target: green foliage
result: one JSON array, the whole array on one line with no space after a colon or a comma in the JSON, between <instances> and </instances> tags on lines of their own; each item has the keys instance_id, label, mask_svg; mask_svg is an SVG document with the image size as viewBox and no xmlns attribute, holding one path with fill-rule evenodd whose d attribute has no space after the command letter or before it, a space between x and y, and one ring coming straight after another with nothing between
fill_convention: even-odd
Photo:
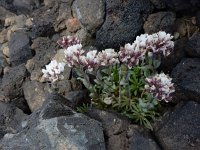
<instances>
[{"instance_id":1,"label":"green foliage","mask_svg":"<svg viewBox=\"0 0 200 150\"><path fill-rule=\"evenodd\" d=\"M80 113L86 113L90 107L90 104L84 104L76 108L76 111Z\"/></svg>"},{"instance_id":2,"label":"green foliage","mask_svg":"<svg viewBox=\"0 0 200 150\"><path fill-rule=\"evenodd\" d=\"M158 68L160 64L160 60L158 59L154 60L147 57L141 64L130 69L124 64L119 64L99 69L95 72L90 73L81 71L79 69L79 78L85 86L90 92L90 96L92 101L92 105L100 109L109 109L114 110L126 116L132 120L140 124L145 126L147 128L152 129L151 122L157 116L159 116L158 109L160 106L157 100L149 93L144 89L146 76L148 77L156 73L156 68ZM88 106L84 105L78 108L78 112L87 112ZM95 78L91 81L91 77ZM109 99L111 101L105 101Z\"/></svg>"}]
</instances>

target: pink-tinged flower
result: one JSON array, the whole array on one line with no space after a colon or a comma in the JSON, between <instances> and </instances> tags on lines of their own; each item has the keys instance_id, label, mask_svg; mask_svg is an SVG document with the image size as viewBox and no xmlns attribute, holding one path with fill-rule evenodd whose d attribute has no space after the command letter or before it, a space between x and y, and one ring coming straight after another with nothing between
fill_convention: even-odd
<instances>
[{"instance_id":1,"label":"pink-tinged flower","mask_svg":"<svg viewBox=\"0 0 200 150\"><path fill-rule=\"evenodd\" d=\"M59 63L55 60L52 60L47 66L46 64L46 69L42 69L43 75L44 78L49 81L54 82L58 80L61 76L60 74L64 71L64 69L65 63Z\"/></svg>"},{"instance_id":2,"label":"pink-tinged flower","mask_svg":"<svg viewBox=\"0 0 200 150\"><path fill-rule=\"evenodd\" d=\"M169 35L171 34L166 34L166 32L162 31L159 32L151 35L145 34L143 34L139 36L137 36L135 41L133 42L140 48L145 49L149 52L152 52L152 54L163 54L164 56L168 56L171 52L174 47L174 42L172 40L173 36Z\"/></svg>"},{"instance_id":3,"label":"pink-tinged flower","mask_svg":"<svg viewBox=\"0 0 200 150\"><path fill-rule=\"evenodd\" d=\"M98 58L100 62L101 67L102 66L106 66L115 64L119 63L118 57L118 53L113 50L115 49L106 49L98 53Z\"/></svg>"},{"instance_id":4,"label":"pink-tinged flower","mask_svg":"<svg viewBox=\"0 0 200 150\"><path fill-rule=\"evenodd\" d=\"M94 71L92 70L98 69L100 62L98 58L97 57L97 50L93 50L88 52L87 52L86 56L81 56L80 61L81 59L81 63L84 67L86 69L90 72Z\"/></svg>"},{"instance_id":5,"label":"pink-tinged flower","mask_svg":"<svg viewBox=\"0 0 200 150\"><path fill-rule=\"evenodd\" d=\"M80 40L77 38L72 36L68 36L66 37L65 35L64 38L63 36L61 40L60 38L57 42L61 47L66 49L71 46L75 45L80 44Z\"/></svg>"},{"instance_id":6,"label":"pink-tinged flower","mask_svg":"<svg viewBox=\"0 0 200 150\"><path fill-rule=\"evenodd\" d=\"M119 60L123 63L127 64L129 69L130 69L135 66L138 65L138 64L140 60L144 60L146 51L147 50L143 48L138 45L139 44L133 43L132 45L128 43L128 44L125 45L125 47L121 47L119 53L118 52L119 56Z\"/></svg>"},{"instance_id":7,"label":"pink-tinged flower","mask_svg":"<svg viewBox=\"0 0 200 150\"><path fill-rule=\"evenodd\" d=\"M172 100L172 98L171 94L175 92L174 84L171 82L172 80L173 79L163 73L160 74L157 74L154 76L148 78L147 77L145 81L146 81L145 89L146 91L151 93L156 99L160 101L165 100L163 101L168 102Z\"/></svg>"},{"instance_id":8,"label":"pink-tinged flower","mask_svg":"<svg viewBox=\"0 0 200 150\"><path fill-rule=\"evenodd\" d=\"M82 45L81 44L78 44L70 46L64 51L65 55L65 60L67 64L69 67L73 67L73 66L77 67L81 65L81 61L80 58L84 55L85 51L82 49Z\"/></svg>"}]
</instances>

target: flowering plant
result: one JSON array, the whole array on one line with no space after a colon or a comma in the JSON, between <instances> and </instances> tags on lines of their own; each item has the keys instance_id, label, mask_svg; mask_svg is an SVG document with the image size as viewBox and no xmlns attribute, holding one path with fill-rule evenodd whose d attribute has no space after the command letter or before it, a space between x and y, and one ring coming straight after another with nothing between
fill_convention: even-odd
<instances>
[{"instance_id":1,"label":"flowering plant","mask_svg":"<svg viewBox=\"0 0 200 150\"><path fill-rule=\"evenodd\" d=\"M128 43L117 52L113 49L106 49L101 51L93 50L86 52L77 38L68 36L61 39L57 42L61 47L65 49L65 58L64 63L57 63L53 61L42 70L46 79L54 82L59 79L59 75L64 69L64 65L66 64L70 67L74 68L78 76L78 78L90 92L91 104L102 109L113 109L142 124L149 128L151 128L150 120L154 119L158 113L158 108L162 102L170 102L172 99L171 93L175 92L171 77L162 73L158 74L156 69L160 66L162 56L168 56L173 49L174 43L170 34L161 31L152 35L144 34L136 37L136 39L132 44Z\"/></svg>"}]
</instances>

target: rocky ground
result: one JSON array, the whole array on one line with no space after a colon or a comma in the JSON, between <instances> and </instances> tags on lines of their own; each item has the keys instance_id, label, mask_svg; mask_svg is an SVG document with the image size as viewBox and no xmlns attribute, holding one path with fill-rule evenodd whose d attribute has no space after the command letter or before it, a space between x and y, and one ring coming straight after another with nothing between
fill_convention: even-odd
<instances>
[{"instance_id":1,"label":"rocky ground","mask_svg":"<svg viewBox=\"0 0 200 150\"><path fill-rule=\"evenodd\" d=\"M7 150L87 150L157 150L161 149L170 150L198 150L200 146L200 50L200 8L200 1L188 0L0 0L0 111L0 150ZM85 46L93 46L99 49L112 47L117 49L119 46L129 42L133 42L136 36L142 33L153 33L161 30L163 30L174 35L175 45L174 51L169 57L164 59L161 68L163 70L171 75L176 86L176 92L174 95L174 103L170 104L165 114L156 121L153 126L154 130L150 131L142 127L137 125L116 113L94 109L90 109L86 115L75 112L75 107L88 100L87 93L82 85L74 77L70 68L65 67L64 80L58 82L53 87L48 83L44 83L41 78L42 74L41 70L53 59L60 61L63 57L63 50L59 48L56 42L62 35L77 35ZM57 87L56 93L52 88Z\"/></svg>"}]
</instances>

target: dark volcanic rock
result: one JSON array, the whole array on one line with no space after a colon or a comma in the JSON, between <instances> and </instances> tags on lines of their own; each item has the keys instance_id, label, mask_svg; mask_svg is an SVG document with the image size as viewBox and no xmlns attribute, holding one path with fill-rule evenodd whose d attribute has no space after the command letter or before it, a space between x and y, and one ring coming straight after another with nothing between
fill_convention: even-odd
<instances>
[{"instance_id":1,"label":"dark volcanic rock","mask_svg":"<svg viewBox=\"0 0 200 150\"><path fill-rule=\"evenodd\" d=\"M155 141L149 131L145 129L135 125L131 125L129 128L128 133L129 141L130 145L129 143L129 148L127 149L132 150L160 150L161 148L159 146Z\"/></svg>"},{"instance_id":2,"label":"dark volcanic rock","mask_svg":"<svg viewBox=\"0 0 200 150\"><path fill-rule=\"evenodd\" d=\"M130 122L124 118L121 117L121 116L114 114L110 112L100 110L91 108L87 113L90 117L102 123L104 131L105 137L106 137L107 149L111 150L120 149L120 150L127 149L128 144L128 140L126 136L126 132L128 129L129 124L130 126Z\"/></svg>"},{"instance_id":3,"label":"dark volcanic rock","mask_svg":"<svg viewBox=\"0 0 200 150\"><path fill-rule=\"evenodd\" d=\"M91 108L87 113L90 117L96 120L97 120L102 123L104 130L105 133L107 137L111 137L112 135L116 135L121 133L127 130L129 125L130 125L130 122L126 119L121 116L117 115L118 114L113 114L113 113L97 109Z\"/></svg>"},{"instance_id":4,"label":"dark volcanic rock","mask_svg":"<svg viewBox=\"0 0 200 150\"><path fill-rule=\"evenodd\" d=\"M116 0L107 0L106 3L106 19L101 28L97 31L96 36L96 46L101 49L113 47L118 48L122 45L128 42L132 42L134 41L136 36L141 32L143 24L143 17L148 14L152 9L151 4L149 0L130 0L126 1Z\"/></svg>"},{"instance_id":5,"label":"dark volcanic rock","mask_svg":"<svg viewBox=\"0 0 200 150\"><path fill-rule=\"evenodd\" d=\"M26 150L24 149L33 150L37 149L50 150L78 149L99 150L105 150L105 146L102 128L100 123L81 114L78 114L65 105L64 99L57 95L51 95L44 104L39 111L33 113L27 121L22 122L23 128L21 131L16 134L6 134L2 140L0 144L0 149L4 150L13 149L21 149Z\"/></svg>"},{"instance_id":6,"label":"dark volcanic rock","mask_svg":"<svg viewBox=\"0 0 200 150\"><path fill-rule=\"evenodd\" d=\"M166 31L168 33L173 33L174 29L173 30L175 21L176 18L176 15L172 12L157 12L159 13L150 14L148 18L147 19L147 20L144 25L144 29L145 33L146 33L150 34L155 33L159 31Z\"/></svg>"},{"instance_id":7,"label":"dark volcanic rock","mask_svg":"<svg viewBox=\"0 0 200 150\"><path fill-rule=\"evenodd\" d=\"M163 58L160 69L164 71L165 72L171 72L174 67L185 57L185 48L188 41L188 39L186 38L182 38L176 41L175 42L174 49L169 56Z\"/></svg>"},{"instance_id":8,"label":"dark volcanic rock","mask_svg":"<svg viewBox=\"0 0 200 150\"><path fill-rule=\"evenodd\" d=\"M200 41L199 43L200 39L200 33L199 32L197 33L190 38L188 43L187 44L187 45L185 49L185 50L188 55L188 56L193 57L200 57Z\"/></svg>"},{"instance_id":9,"label":"dark volcanic rock","mask_svg":"<svg viewBox=\"0 0 200 150\"><path fill-rule=\"evenodd\" d=\"M40 3L40 0L13 0L13 5L17 10L18 13L22 13L26 14L31 12L34 8L39 7Z\"/></svg>"},{"instance_id":10,"label":"dark volcanic rock","mask_svg":"<svg viewBox=\"0 0 200 150\"><path fill-rule=\"evenodd\" d=\"M199 10L196 14L196 23L199 28L200 28L200 12Z\"/></svg>"},{"instance_id":11,"label":"dark volcanic rock","mask_svg":"<svg viewBox=\"0 0 200 150\"><path fill-rule=\"evenodd\" d=\"M198 0L165 0L166 5L170 8L176 11L178 11L185 12L185 11L189 12L194 11L198 9L199 6L200 8L200 1Z\"/></svg>"},{"instance_id":12,"label":"dark volcanic rock","mask_svg":"<svg viewBox=\"0 0 200 150\"><path fill-rule=\"evenodd\" d=\"M33 40L33 45L32 43L31 47L35 52L35 56L27 62L26 66L29 72L32 72L34 70L41 70L41 68L48 64L53 56L56 54L56 51L54 50L58 49L57 44L49 39L50 38L40 37Z\"/></svg>"},{"instance_id":13,"label":"dark volcanic rock","mask_svg":"<svg viewBox=\"0 0 200 150\"><path fill-rule=\"evenodd\" d=\"M54 27L54 23L58 15L58 12L59 6L58 2L55 2L50 5L42 7L36 10L32 13L33 21L33 25L31 31L32 32L31 36L32 38L36 38L40 36L45 37L51 37L55 32Z\"/></svg>"},{"instance_id":14,"label":"dark volcanic rock","mask_svg":"<svg viewBox=\"0 0 200 150\"><path fill-rule=\"evenodd\" d=\"M88 32L92 33L92 34L96 32L97 28L104 22L105 10L105 0L76 0L73 4L74 10L76 13L78 19L81 23L88 31ZM88 9L89 8L91 9Z\"/></svg>"},{"instance_id":15,"label":"dark volcanic rock","mask_svg":"<svg viewBox=\"0 0 200 150\"><path fill-rule=\"evenodd\" d=\"M4 101L4 100L9 99L7 100L13 99L17 97L19 97L23 95L22 90L22 86L23 82L27 76L27 71L24 64L22 64L18 66L10 69L8 73L3 75L0 94L0 99Z\"/></svg>"},{"instance_id":16,"label":"dark volcanic rock","mask_svg":"<svg viewBox=\"0 0 200 150\"><path fill-rule=\"evenodd\" d=\"M74 91L68 92L65 96L72 104L74 106L79 106L84 103L90 102L89 99L88 92L85 90L77 90L79 91Z\"/></svg>"},{"instance_id":17,"label":"dark volcanic rock","mask_svg":"<svg viewBox=\"0 0 200 150\"><path fill-rule=\"evenodd\" d=\"M23 85L23 90L24 96L26 100L31 111L33 112L40 108L42 105L46 97L46 94L49 92L45 90L45 84L39 83L41 82L33 81L26 81Z\"/></svg>"},{"instance_id":18,"label":"dark volcanic rock","mask_svg":"<svg viewBox=\"0 0 200 150\"><path fill-rule=\"evenodd\" d=\"M163 117L161 123L156 125L155 132L155 134L159 142L163 149L178 150L195 150L199 149L200 145L200 127L199 129L200 123L200 105L194 102L190 101L185 104L181 104L176 107L174 111L168 114Z\"/></svg>"},{"instance_id":19,"label":"dark volcanic rock","mask_svg":"<svg viewBox=\"0 0 200 150\"><path fill-rule=\"evenodd\" d=\"M9 42L8 43L9 50L10 56L10 62L12 66L16 66L23 63L27 63L25 62L32 57L32 52L30 48L30 41L29 37L26 33L19 31L15 32L11 35L11 38Z\"/></svg>"},{"instance_id":20,"label":"dark volcanic rock","mask_svg":"<svg viewBox=\"0 0 200 150\"><path fill-rule=\"evenodd\" d=\"M3 136L7 133L16 133L20 127L21 125L22 120L27 116L19 109L11 105L0 102L0 111L1 109L0 114L0 139L4 137Z\"/></svg>"},{"instance_id":21,"label":"dark volcanic rock","mask_svg":"<svg viewBox=\"0 0 200 150\"><path fill-rule=\"evenodd\" d=\"M173 69L172 74L173 82L174 82L176 87L176 91L174 95L174 100L178 100L176 101L183 100L192 100L200 102L200 98L199 100L200 94L200 59L198 58L188 58L184 59Z\"/></svg>"},{"instance_id":22,"label":"dark volcanic rock","mask_svg":"<svg viewBox=\"0 0 200 150\"><path fill-rule=\"evenodd\" d=\"M165 2L165 0L150 0L154 6L158 9L164 9L166 7Z\"/></svg>"}]
</instances>

